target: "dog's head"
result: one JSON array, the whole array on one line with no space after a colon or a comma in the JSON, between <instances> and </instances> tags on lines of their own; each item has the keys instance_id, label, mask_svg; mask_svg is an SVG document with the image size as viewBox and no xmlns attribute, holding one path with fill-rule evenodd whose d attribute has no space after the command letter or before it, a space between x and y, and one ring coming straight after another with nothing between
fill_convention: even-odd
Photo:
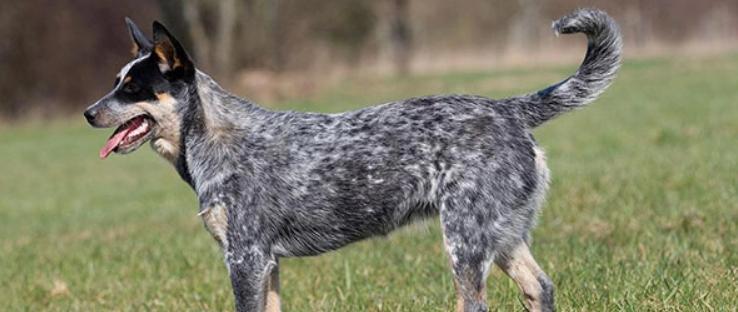
<instances>
[{"instance_id":1,"label":"dog's head","mask_svg":"<svg viewBox=\"0 0 738 312\"><path fill-rule=\"evenodd\" d=\"M178 41L158 22L153 22L153 41L149 40L130 19L126 19L133 43L133 60L124 66L116 76L112 91L85 110L84 116L92 127L106 128L117 127L100 151L100 157L105 158L112 152L124 154L134 151L147 141L151 140L153 148L169 159L178 155L181 118L178 107L184 101L188 88L195 79L195 68L187 53Z\"/></svg>"}]
</instances>

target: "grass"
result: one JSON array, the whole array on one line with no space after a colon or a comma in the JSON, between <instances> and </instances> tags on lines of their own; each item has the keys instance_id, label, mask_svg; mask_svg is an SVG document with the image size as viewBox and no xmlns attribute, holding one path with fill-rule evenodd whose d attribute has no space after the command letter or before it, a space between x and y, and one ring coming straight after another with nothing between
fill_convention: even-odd
<instances>
[{"instance_id":1,"label":"grass","mask_svg":"<svg viewBox=\"0 0 738 312\"><path fill-rule=\"evenodd\" d=\"M538 140L547 150L554 181L534 236L533 253L557 285L557 303L561 311L736 311L738 269L738 55L708 59L667 59L627 62L614 86L593 106L550 122L536 131ZM196 215L196 198L170 167L146 148L129 156L99 161L96 154L108 133L87 128L81 118L44 123L34 122L0 129L0 272L2 309L9 311L185 310L228 310L233 307L229 283L220 253ZM454 305L453 288L436 219L424 226L405 229L388 237L364 241L321 257L282 260L284 311L450 311ZM538 89L565 76L574 66L563 68L431 75L404 79L368 79L348 81L307 101L281 104L276 107L304 110L337 111L413 95L447 92L474 93L497 97ZM493 270L488 281L489 304L498 311L523 310L515 285L498 270Z\"/></svg>"}]
</instances>

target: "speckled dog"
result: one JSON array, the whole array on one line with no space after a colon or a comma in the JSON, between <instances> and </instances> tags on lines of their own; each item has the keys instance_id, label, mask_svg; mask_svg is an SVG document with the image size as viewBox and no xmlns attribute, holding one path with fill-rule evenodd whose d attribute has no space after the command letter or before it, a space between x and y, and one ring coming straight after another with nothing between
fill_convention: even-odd
<instances>
[{"instance_id":1,"label":"speckled dog","mask_svg":"<svg viewBox=\"0 0 738 312\"><path fill-rule=\"evenodd\" d=\"M93 127L118 127L99 153L104 158L112 152L128 153L150 140L153 148L172 163L180 175L197 193L205 226L222 247L229 270L238 311L279 311L278 258L317 255L375 235L382 235L418 219L440 214L445 248L449 256L457 290L459 311L486 311L485 279L493 261L516 282L524 295L527 309L535 311L554 311L553 283L535 262L529 250L529 235L546 190L549 177L544 155L531 135L531 129L558 115L590 103L611 83L620 63L621 41L617 25L605 13L595 10L579 10L553 23L555 33L585 33L589 40L588 52L579 70L568 79L536 93L500 100L461 95L419 97L339 114L326 114L270 111L223 91L210 77L196 69L182 46L162 25L154 21L152 42L128 19L136 57L119 72L113 91L86 110L85 116Z\"/></svg>"}]
</instances>

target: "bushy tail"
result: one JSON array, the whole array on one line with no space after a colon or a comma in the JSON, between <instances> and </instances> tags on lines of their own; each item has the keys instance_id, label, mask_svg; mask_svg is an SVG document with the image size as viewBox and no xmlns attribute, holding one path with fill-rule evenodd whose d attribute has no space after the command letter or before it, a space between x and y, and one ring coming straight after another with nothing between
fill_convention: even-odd
<instances>
[{"instance_id":1,"label":"bushy tail","mask_svg":"<svg viewBox=\"0 0 738 312\"><path fill-rule=\"evenodd\" d=\"M596 9L579 9L553 23L552 28L556 34L585 33L588 39L588 48L583 62L576 73L561 82L535 93L503 100L508 104L513 105L530 128L535 127L560 114L583 106L590 103L608 87L613 79L620 65L622 44L619 28L615 21L604 12Z\"/></svg>"}]
</instances>

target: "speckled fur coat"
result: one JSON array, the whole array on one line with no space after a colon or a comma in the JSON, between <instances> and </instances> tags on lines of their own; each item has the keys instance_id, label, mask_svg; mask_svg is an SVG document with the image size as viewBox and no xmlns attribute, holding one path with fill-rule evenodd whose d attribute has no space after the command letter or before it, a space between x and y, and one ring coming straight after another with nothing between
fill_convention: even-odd
<instances>
[{"instance_id":1,"label":"speckled fur coat","mask_svg":"<svg viewBox=\"0 0 738 312\"><path fill-rule=\"evenodd\" d=\"M578 10L554 23L556 33L585 33L589 40L587 54L580 68L569 78L542 91L501 100L465 95L449 95L418 97L339 114L328 114L269 111L223 90L209 77L196 69L192 77L172 84L171 93L176 139L168 142L152 138L154 148L171 160L184 180L197 192L204 224L222 246L231 278L238 311L278 310L278 258L317 255L375 235L382 235L418 219L439 215L445 249L448 253L458 296L459 311L486 311L485 280L493 262L517 282L524 296L527 309L538 311L554 311L553 283L535 262L528 249L529 235L550 180L543 153L531 134L531 129L558 115L592 102L611 82L620 64L621 42L617 26L605 13L595 10Z\"/></svg>"}]
</instances>

